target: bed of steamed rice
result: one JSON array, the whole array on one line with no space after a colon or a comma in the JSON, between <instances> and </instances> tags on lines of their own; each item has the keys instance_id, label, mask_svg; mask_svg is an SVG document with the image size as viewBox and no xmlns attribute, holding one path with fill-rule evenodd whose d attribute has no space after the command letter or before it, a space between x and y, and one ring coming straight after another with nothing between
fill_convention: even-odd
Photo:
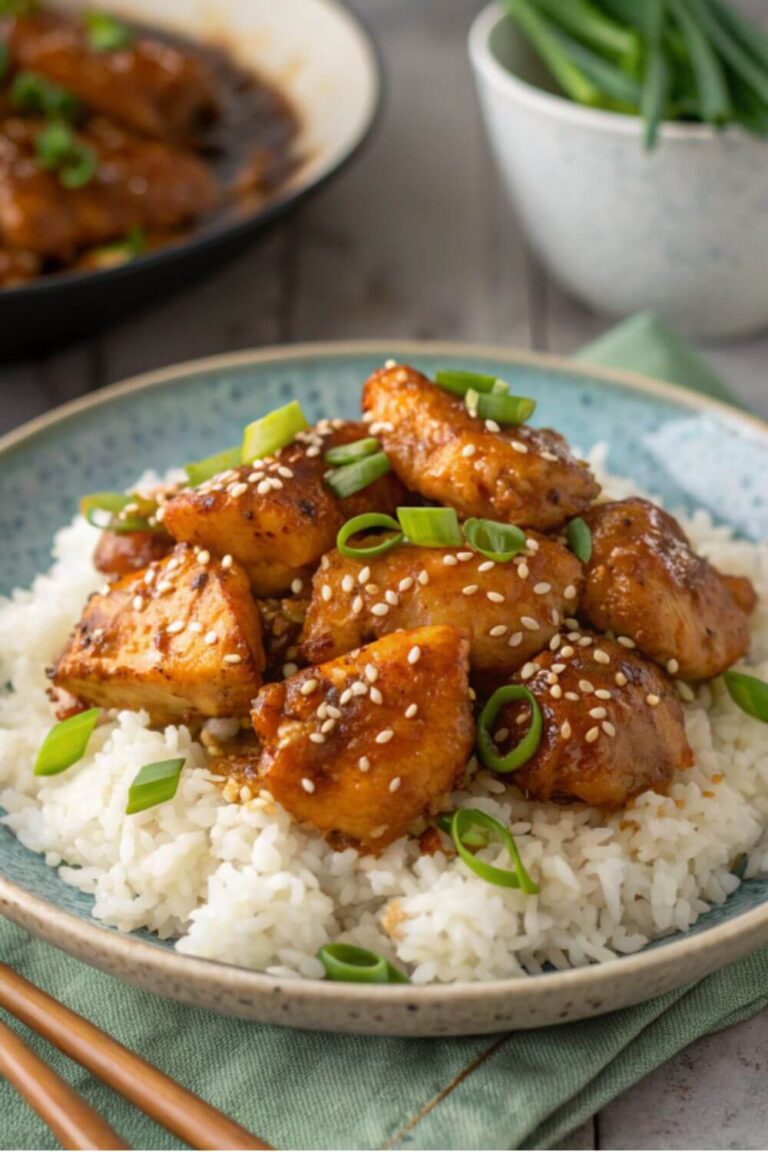
<instances>
[{"instance_id":1,"label":"bed of steamed rice","mask_svg":"<svg viewBox=\"0 0 768 1152\"><path fill-rule=\"evenodd\" d=\"M0 683L10 683L0 696L0 801L7 823L26 847L42 854L66 882L94 896L94 916L126 932L142 927L175 939L178 950L283 975L322 976L315 952L328 939L344 938L384 953L411 970L414 981L485 980L598 961L640 949L652 938L691 926L710 905L724 901L740 882L731 870L735 855L748 853L748 876L768 870L768 731L736 708L720 684L702 687L683 705L696 764L677 776L667 797L646 792L626 811L608 815L593 809L528 802L488 773L479 771L452 802L480 807L510 826L529 870L542 886L538 898L490 885L475 877L460 860L419 854L415 842L400 840L376 858L331 849L320 836L297 824L264 794L244 806L226 804L214 777L206 770L203 750L183 725L153 732L142 713L121 712L96 730L86 758L62 776L39 780L30 771L35 752L53 721L44 669L60 649L88 594L102 582L90 563L94 531L80 520L58 534L52 571L9 600L0 600ZM752 578L760 596L749 660L758 675L768 678L768 547L736 540L701 511L684 524L696 548L725 570ZM176 800L130 818L124 814L128 786L142 764L180 755L187 759ZM621 497L633 490L625 480L602 476L607 497ZM484 855L504 865L502 850L492 846Z\"/></svg>"}]
</instances>

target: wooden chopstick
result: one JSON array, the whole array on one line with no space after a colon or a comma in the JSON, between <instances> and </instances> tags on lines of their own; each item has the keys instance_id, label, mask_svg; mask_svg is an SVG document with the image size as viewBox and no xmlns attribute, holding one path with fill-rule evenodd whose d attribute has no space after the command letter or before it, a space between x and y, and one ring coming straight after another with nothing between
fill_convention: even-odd
<instances>
[{"instance_id":1,"label":"wooden chopstick","mask_svg":"<svg viewBox=\"0 0 768 1152\"><path fill-rule=\"evenodd\" d=\"M0 1072L17 1090L54 1133L65 1149L125 1149L129 1147L102 1117L81 1096L34 1053L7 1025L0 1021Z\"/></svg>"},{"instance_id":2,"label":"wooden chopstick","mask_svg":"<svg viewBox=\"0 0 768 1152\"><path fill-rule=\"evenodd\" d=\"M155 1120L194 1148L215 1150L232 1149L268 1149L272 1147L209 1105L82 1017L59 1003L4 964L0 963L0 1006L91 1072Z\"/></svg>"}]
</instances>

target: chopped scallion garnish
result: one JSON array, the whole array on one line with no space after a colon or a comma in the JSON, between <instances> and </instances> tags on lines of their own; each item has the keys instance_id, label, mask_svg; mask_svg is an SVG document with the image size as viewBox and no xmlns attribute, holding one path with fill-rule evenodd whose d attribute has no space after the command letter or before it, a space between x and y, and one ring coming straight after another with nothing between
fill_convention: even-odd
<instances>
[{"instance_id":1,"label":"chopped scallion garnish","mask_svg":"<svg viewBox=\"0 0 768 1152\"><path fill-rule=\"evenodd\" d=\"M543 719L539 704L532 692L525 685L505 685L496 690L484 706L477 721L477 747L480 758L485 766L495 772L506 773L513 772L527 763L535 754L540 744L543 727ZM531 715L530 725L527 732L513 749L505 755L499 754L492 730L499 713L504 705L514 701L522 701L530 705Z\"/></svg>"},{"instance_id":2,"label":"chopped scallion garnish","mask_svg":"<svg viewBox=\"0 0 768 1152\"><path fill-rule=\"evenodd\" d=\"M466 521L462 527L467 541L473 549L494 562L503 563L508 562L526 547L526 535L522 530L514 525L483 519L472 518Z\"/></svg>"},{"instance_id":3,"label":"chopped scallion garnish","mask_svg":"<svg viewBox=\"0 0 768 1152\"><path fill-rule=\"evenodd\" d=\"M493 817L478 809L459 808L450 817L450 834L457 852L466 865L483 880L502 887L519 888L528 895L537 894L541 889L531 878L524 866L514 838L507 828ZM503 869L477 858L471 849L480 850L492 840L496 841L503 845L513 863L513 869ZM478 835L478 831L485 834L485 845Z\"/></svg>"},{"instance_id":4,"label":"chopped scallion garnish","mask_svg":"<svg viewBox=\"0 0 768 1152\"><path fill-rule=\"evenodd\" d=\"M346 522L337 535L337 550L346 557L364 559L381 555L398 546L403 540L403 534L397 521L391 516L375 513L367 513L352 518ZM347 542L357 534L378 529L384 529L395 533L382 538L379 543L363 548L356 548Z\"/></svg>"},{"instance_id":5,"label":"chopped scallion garnish","mask_svg":"<svg viewBox=\"0 0 768 1152\"><path fill-rule=\"evenodd\" d=\"M410 983L409 978L383 957L372 951L349 943L335 942L321 947L317 953L317 957L323 965L327 978L336 981L381 984L392 983Z\"/></svg>"},{"instance_id":6,"label":"chopped scallion garnish","mask_svg":"<svg viewBox=\"0 0 768 1152\"><path fill-rule=\"evenodd\" d=\"M388 473L391 467L387 455L380 451L328 472L325 476L326 482L339 498L345 498L353 495L367 487L375 481Z\"/></svg>"},{"instance_id":7,"label":"chopped scallion garnish","mask_svg":"<svg viewBox=\"0 0 768 1152\"><path fill-rule=\"evenodd\" d=\"M92 708L69 717L54 726L46 736L38 752L34 767L34 774L38 776L52 776L63 772L81 759L84 755L101 710L97 708Z\"/></svg>"},{"instance_id":8,"label":"chopped scallion garnish","mask_svg":"<svg viewBox=\"0 0 768 1152\"><path fill-rule=\"evenodd\" d=\"M132 815L173 799L177 792L182 768L185 762L185 758L175 758L143 766L130 786L126 814Z\"/></svg>"},{"instance_id":9,"label":"chopped scallion garnish","mask_svg":"<svg viewBox=\"0 0 768 1152\"><path fill-rule=\"evenodd\" d=\"M440 369L435 374L435 381L442 389L464 397L469 389L473 389L479 393L489 393L494 390L496 385L503 382L493 375L481 374L467 371Z\"/></svg>"},{"instance_id":10,"label":"chopped scallion garnish","mask_svg":"<svg viewBox=\"0 0 768 1152\"><path fill-rule=\"evenodd\" d=\"M725 673L723 678L727 689L731 697L741 710L750 716L768 724L768 683L754 676L728 669Z\"/></svg>"},{"instance_id":11,"label":"chopped scallion garnish","mask_svg":"<svg viewBox=\"0 0 768 1152\"><path fill-rule=\"evenodd\" d=\"M110 13L99 11L92 11L85 14L85 20L88 46L95 52L113 52L129 47L134 41L134 33L130 27Z\"/></svg>"},{"instance_id":12,"label":"chopped scallion garnish","mask_svg":"<svg viewBox=\"0 0 768 1152\"><path fill-rule=\"evenodd\" d=\"M244 431L242 446L242 463L246 464L258 459L274 454L294 441L298 433L308 429L309 425L298 401L293 400L284 406L249 424Z\"/></svg>"},{"instance_id":13,"label":"chopped scallion garnish","mask_svg":"<svg viewBox=\"0 0 768 1152\"><path fill-rule=\"evenodd\" d=\"M398 507L397 513L401 529L411 544L424 547L447 547L462 546L463 538L456 511L451 508Z\"/></svg>"},{"instance_id":14,"label":"chopped scallion garnish","mask_svg":"<svg viewBox=\"0 0 768 1152\"><path fill-rule=\"evenodd\" d=\"M497 393L481 393L471 388L465 395L465 404L470 415L485 420L492 420L501 425L518 426L530 419L536 409L536 402L532 399Z\"/></svg>"},{"instance_id":15,"label":"chopped scallion garnish","mask_svg":"<svg viewBox=\"0 0 768 1152\"><path fill-rule=\"evenodd\" d=\"M198 461L185 465L184 469L192 486L196 487L220 473L230 469L239 467L242 461L242 450L239 444Z\"/></svg>"},{"instance_id":16,"label":"chopped scallion garnish","mask_svg":"<svg viewBox=\"0 0 768 1152\"><path fill-rule=\"evenodd\" d=\"M98 163L95 151L80 140L69 126L60 120L53 120L35 136L35 150L37 162L40 167L56 171L60 183L65 187L72 190L82 187L92 179L96 172Z\"/></svg>"},{"instance_id":17,"label":"chopped scallion garnish","mask_svg":"<svg viewBox=\"0 0 768 1152\"><path fill-rule=\"evenodd\" d=\"M576 517L570 521L567 527L567 538L570 549L582 563L588 563L592 554L592 536L590 528L582 518Z\"/></svg>"},{"instance_id":18,"label":"chopped scallion garnish","mask_svg":"<svg viewBox=\"0 0 768 1152\"><path fill-rule=\"evenodd\" d=\"M150 518L158 510L155 502L144 497L117 492L104 491L89 494L81 498L80 511L92 526L105 530L122 533L131 532L160 532L159 526L150 522ZM107 518L99 517L97 513L107 513ZM125 509L131 509L130 514L126 514Z\"/></svg>"},{"instance_id":19,"label":"chopped scallion garnish","mask_svg":"<svg viewBox=\"0 0 768 1152\"><path fill-rule=\"evenodd\" d=\"M22 113L47 116L69 118L76 114L80 106L75 96L69 91L40 74L33 71L21 71L16 74L10 88L9 95L12 106Z\"/></svg>"},{"instance_id":20,"label":"chopped scallion garnish","mask_svg":"<svg viewBox=\"0 0 768 1152\"><path fill-rule=\"evenodd\" d=\"M372 455L380 450L379 441L373 437L368 437L343 445L339 445L328 450L324 454L324 461L333 466L342 466L350 464Z\"/></svg>"}]
</instances>

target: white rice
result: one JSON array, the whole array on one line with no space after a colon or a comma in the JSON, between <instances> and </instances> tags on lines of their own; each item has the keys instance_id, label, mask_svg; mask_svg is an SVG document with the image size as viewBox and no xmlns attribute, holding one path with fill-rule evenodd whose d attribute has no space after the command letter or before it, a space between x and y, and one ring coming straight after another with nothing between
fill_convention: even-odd
<instances>
[{"instance_id":1,"label":"white rice","mask_svg":"<svg viewBox=\"0 0 768 1152\"><path fill-rule=\"evenodd\" d=\"M331 849L322 837L297 824L265 794L243 806L226 804L201 749L184 726L152 731L143 713L119 712L96 731L86 758L60 777L34 778L31 767L38 746L54 721L44 670L61 648L89 593L102 582L90 563L94 531L80 520L56 536L53 569L0 605L0 683L12 685L0 692L0 804L8 813L4 819L27 848L42 854L66 882L94 896L93 916L126 932L143 927L175 940L179 951L285 975L322 976L315 952L327 940L342 938L373 948L410 969L414 981L485 980L595 962L639 950L654 937L689 928L711 905L723 902L741 883L730 871L735 855L749 854L747 876L768 872L768 729L739 711L719 684L701 687L684 707L696 764L676 777L667 797L647 792L627 812L611 813L527 801L482 770L452 801L479 807L511 826L528 869L542 886L537 898L487 884L472 874L460 860L419 854L416 843L400 840L377 858ZM768 547L734 540L701 511L684 524L696 548L726 571L751 577L759 594L750 661L758 675L768 679ZM184 754L187 763L176 800L132 817L124 815L128 786L142 764ZM602 476L607 496L621 497L633 490L628 481ZM502 849L490 847L484 857L505 865Z\"/></svg>"}]
</instances>

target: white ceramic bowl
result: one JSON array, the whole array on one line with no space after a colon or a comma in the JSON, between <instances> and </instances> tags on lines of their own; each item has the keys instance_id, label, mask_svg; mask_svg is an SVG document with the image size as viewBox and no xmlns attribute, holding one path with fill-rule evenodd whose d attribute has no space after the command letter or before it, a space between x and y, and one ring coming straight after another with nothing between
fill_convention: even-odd
<instances>
[{"instance_id":1,"label":"white ceramic bowl","mask_svg":"<svg viewBox=\"0 0 768 1152\"><path fill-rule=\"evenodd\" d=\"M721 337L750 333L768 324L768 143L737 129L717 133L704 125L673 123L663 125L658 148L650 154L643 149L641 124L637 118L582 107L554 93L529 47L496 2L480 12L470 32L469 49L484 119L501 177L534 252L557 281L597 311L619 316L650 307L681 330L700 336Z\"/></svg>"}]
</instances>

